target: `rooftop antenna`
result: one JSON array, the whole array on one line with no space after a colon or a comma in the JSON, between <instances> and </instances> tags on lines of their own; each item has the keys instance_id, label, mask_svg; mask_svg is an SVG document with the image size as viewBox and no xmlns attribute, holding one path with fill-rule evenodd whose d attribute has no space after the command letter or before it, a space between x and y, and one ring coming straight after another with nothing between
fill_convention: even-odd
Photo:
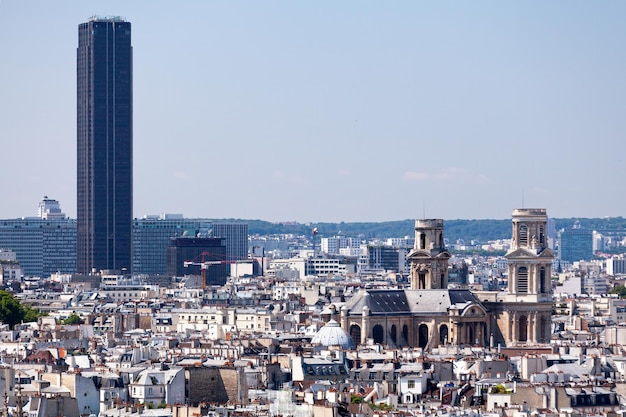
<instances>
[{"instance_id":1,"label":"rooftop antenna","mask_svg":"<svg viewBox=\"0 0 626 417\"><path fill-rule=\"evenodd\" d=\"M425 212L425 201L423 201L423 217L424 221L426 219Z\"/></svg>"},{"instance_id":2,"label":"rooftop antenna","mask_svg":"<svg viewBox=\"0 0 626 417\"><path fill-rule=\"evenodd\" d=\"M522 209L525 208L524 203L524 188L522 188Z\"/></svg>"}]
</instances>

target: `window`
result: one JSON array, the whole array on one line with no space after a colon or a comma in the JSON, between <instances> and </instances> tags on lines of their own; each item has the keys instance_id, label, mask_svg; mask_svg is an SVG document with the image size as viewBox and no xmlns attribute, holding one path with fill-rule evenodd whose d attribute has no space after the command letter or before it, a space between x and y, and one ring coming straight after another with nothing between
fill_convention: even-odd
<instances>
[{"instance_id":1,"label":"window","mask_svg":"<svg viewBox=\"0 0 626 417\"><path fill-rule=\"evenodd\" d=\"M414 389L415 387L415 380L414 380L410 379L412 380L408 380L407 385L408 389Z\"/></svg>"},{"instance_id":2,"label":"window","mask_svg":"<svg viewBox=\"0 0 626 417\"><path fill-rule=\"evenodd\" d=\"M517 292L520 293L528 293L528 271L527 267L519 267L518 269L517 280Z\"/></svg>"},{"instance_id":3,"label":"window","mask_svg":"<svg viewBox=\"0 0 626 417\"><path fill-rule=\"evenodd\" d=\"M421 272L420 272L418 276L418 289L426 289L426 274Z\"/></svg>"},{"instance_id":4,"label":"window","mask_svg":"<svg viewBox=\"0 0 626 417\"><path fill-rule=\"evenodd\" d=\"M519 227L519 234L518 238L519 246L528 246L528 228L525 224L521 224Z\"/></svg>"}]
</instances>

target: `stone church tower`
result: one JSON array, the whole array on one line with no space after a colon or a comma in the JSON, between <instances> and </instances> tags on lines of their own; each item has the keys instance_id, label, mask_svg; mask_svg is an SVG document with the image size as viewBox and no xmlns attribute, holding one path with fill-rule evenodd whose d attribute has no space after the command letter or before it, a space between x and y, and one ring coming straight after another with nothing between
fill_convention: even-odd
<instances>
[{"instance_id":1,"label":"stone church tower","mask_svg":"<svg viewBox=\"0 0 626 417\"><path fill-rule=\"evenodd\" d=\"M545 209L514 209L512 215L512 231L511 248L505 256L508 262L508 292L482 292L476 294L493 314L494 325L490 327L499 331L494 336L495 342L503 343L508 346L531 345L550 342L552 301L551 274L553 255L547 244L547 215Z\"/></svg>"},{"instance_id":2,"label":"stone church tower","mask_svg":"<svg viewBox=\"0 0 626 417\"><path fill-rule=\"evenodd\" d=\"M411 289L448 289L448 261L451 255L445 248L443 236L443 219L424 219L415 221L415 242L413 250L407 255L410 263L411 279Z\"/></svg>"},{"instance_id":3,"label":"stone church tower","mask_svg":"<svg viewBox=\"0 0 626 417\"><path fill-rule=\"evenodd\" d=\"M551 269L553 254L547 246L547 217L545 209L514 209L512 217L512 245L506 256L508 263L508 289L504 291L477 291L467 288L448 288L448 261L452 255L445 248L443 234L443 219L423 219L415 221L415 245L407 256L410 263L410 289L361 289L341 307L341 326L357 345L370 342L399 347L409 346L429 350L442 346L522 346L549 343L551 335Z\"/></svg>"}]
</instances>

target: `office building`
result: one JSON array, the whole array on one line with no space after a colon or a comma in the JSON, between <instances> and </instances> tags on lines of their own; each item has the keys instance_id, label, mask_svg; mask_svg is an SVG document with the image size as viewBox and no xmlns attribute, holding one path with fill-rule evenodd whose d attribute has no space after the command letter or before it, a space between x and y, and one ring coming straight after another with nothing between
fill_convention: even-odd
<instances>
[{"instance_id":1,"label":"office building","mask_svg":"<svg viewBox=\"0 0 626 417\"><path fill-rule=\"evenodd\" d=\"M403 273L408 271L408 268L406 264L407 256L409 252L409 249L382 245L367 245L368 269L380 269L386 271L390 271Z\"/></svg>"},{"instance_id":2,"label":"office building","mask_svg":"<svg viewBox=\"0 0 626 417\"><path fill-rule=\"evenodd\" d=\"M0 220L0 249L0 261L4 260L2 253L10 254L10 261L16 261L21 267L21 271L25 276L38 277L48 277L54 273L74 273L76 269L76 220L67 218L61 209L58 201L45 197L38 204L37 217L26 217Z\"/></svg>"},{"instance_id":3,"label":"office building","mask_svg":"<svg viewBox=\"0 0 626 417\"><path fill-rule=\"evenodd\" d=\"M580 222L576 221L573 227L561 231L559 235L559 259L568 262L575 262L583 260L591 260L593 256L593 232L581 226Z\"/></svg>"},{"instance_id":4,"label":"office building","mask_svg":"<svg viewBox=\"0 0 626 417\"><path fill-rule=\"evenodd\" d=\"M60 204L57 200L51 199L46 196L42 200L38 205L37 217L43 219L63 219L66 217L60 208Z\"/></svg>"},{"instance_id":5,"label":"office building","mask_svg":"<svg viewBox=\"0 0 626 417\"><path fill-rule=\"evenodd\" d=\"M171 238L205 236L210 224L208 220L196 219L184 219L182 215L163 214L145 217L133 220L133 274L162 275L167 274L167 251L170 244Z\"/></svg>"},{"instance_id":6,"label":"office building","mask_svg":"<svg viewBox=\"0 0 626 417\"><path fill-rule=\"evenodd\" d=\"M202 264L205 263L206 271L206 285L225 285L228 274L228 263L226 260L226 246L223 238L209 238L181 237L170 239L170 243L167 249L167 275L172 276L181 277L187 275L201 275Z\"/></svg>"},{"instance_id":7,"label":"office building","mask_svg":"<svg viewBox=\"0 0 626 417\"><path fill-rule=\"evenodd\" d=\"M334 255L339 254L341 249L352 248L359 248L361 243L360 239L356 238L352 238L343 236L337 236L333 237L325 237L320 239L320 252Z\"/></svg>"},{"instance_id":8,"label":"office building","mask_svg":"<svg viewBox=\"0 0 626 417\"><path fill-rule=\"evenodd\" d=\"M606 260L606 273L611 276L626 275L626 259L623 254L619 255L615 255L607 259Z\"/></svg>"},{"instance_id":9,"label":"office building","mask_svg":"<svg viewBox=\"0 0 626 417\"><path fill-rule=\"evenodd\" d=\"M226 222L215 222L211 224L211 237L224 238L226 246L226 259L230 261L248 259L248 226L246 223Z\"/></svg>"},{"instance_id":10,"label":"office building","mask_svg":"<svg viewBox=\"0 0 626 417\"><path fill-rule=\"evenodd\" d=\"M77 267L78 273L88 273L94 270L107 270L132 271L132 202L133 198L132 181L133 176L132 161L133 156L132 123L132 65L131 24L118 17L91 17L88 22L79 24L77 56Z\"/></svg>"}]
</instances>

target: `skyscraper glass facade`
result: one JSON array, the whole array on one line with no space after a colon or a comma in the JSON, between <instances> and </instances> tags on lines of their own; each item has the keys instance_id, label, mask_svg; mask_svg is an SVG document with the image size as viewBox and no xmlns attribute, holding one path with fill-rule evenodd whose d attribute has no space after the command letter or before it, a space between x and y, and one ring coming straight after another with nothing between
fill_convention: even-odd
<instances>
[{"instance_id":1,"label":"skyscraper glass facade","mask_svg":"<svg viewBox=\"0 0 626 417\"><path fill-rule=\"evenodd\" d=\"M79 25L77 57L77 272L88 273L94 270L131 270L132 266L132 97L132 63L131 24L118 17L93 17L87 22Z\"/></svg>"}]
</instances>

